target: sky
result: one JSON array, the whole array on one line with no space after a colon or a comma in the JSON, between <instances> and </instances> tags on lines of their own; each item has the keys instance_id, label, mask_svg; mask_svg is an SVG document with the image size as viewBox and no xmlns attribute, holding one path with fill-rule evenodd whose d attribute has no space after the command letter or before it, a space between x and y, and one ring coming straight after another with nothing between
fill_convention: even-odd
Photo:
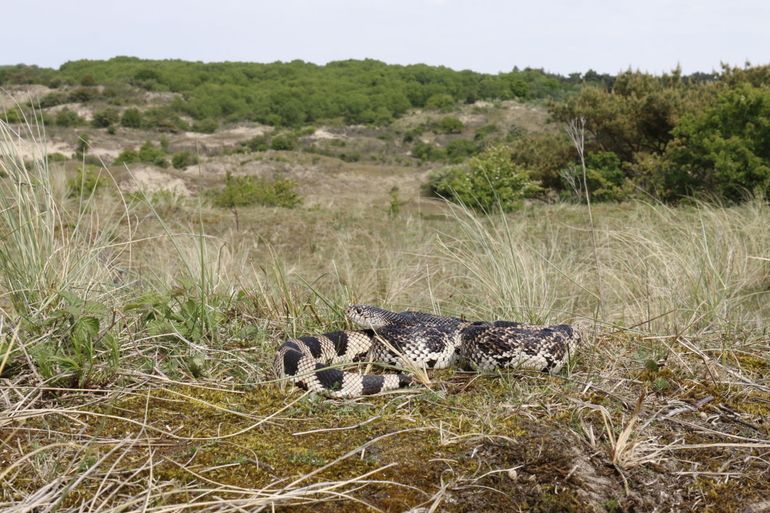
<instances>
[{"instance_id":1,"label":"sky","mask_svg":"<svg viewBox=\"0 0 770 513\"><path fill-rule=\"evenodd\" d=\"M718 70L722 62L737 65L770 63L770 0L540 0L514 1L494 0L96 0L3 0L0 9L3 20L0 29L0 64L33 64L54 68L69 60L104 59L120 55L148 58L171 58L199 61L235 61L272 62L299 59L321 64L334 60L372 58L395 64L423 63L493 73L531 66L562 74L592 70L612 74L629 68L658 73L680 66L685 73Z\"/></svg>"}]
</instances>

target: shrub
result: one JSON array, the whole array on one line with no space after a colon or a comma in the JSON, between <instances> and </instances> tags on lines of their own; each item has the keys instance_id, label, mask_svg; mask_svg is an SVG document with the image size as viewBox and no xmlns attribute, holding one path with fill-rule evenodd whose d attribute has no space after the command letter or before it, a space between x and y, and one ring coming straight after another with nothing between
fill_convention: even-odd
<instances>
[{"instance_id":1,"label":"shrub","mask_svg":"<svg viewBox=\"0 0 770 513\"><path fill-rule=\"evenodd\" d=\"M297 139L287 134L280 134L272 138L271 147L273 150L277 150L290 151L295 149L297 145Z\"/></svg>"},{"instance_id":2,"label":"shrub","mask_svg":"<svg viewBox=\"0 0 770 513\"><path fill-rule=\"evenodd\" d=\"M474 141L463 139L456 139L448 143L445 149L446 159L453 163L458 163L469 157L479 152L480 146Z\"/></svg>"},{"instance_id":3,"label":"shrub","mask_svg":"<svg viewBox=\"0 0 770 513\"><path fill-rule=\"evenodd\" d=\"M560 191L567 186L561 178L561 172L570 165L574 165L578 157L575 147L563 132L556 133L544 133L530 134L515 139L507 144L511 151L511 157L513 162L529 171L533 179L539 182L544 188Z\"/></svg>"},{"instance_id":4,"label":"shrub","mask_svg":"<svg viewBox=\"0 0 770 513\"><path fill-rule=\"evenodd\" d=\"M195 132L206 133L214 133L219 127L219 123L214 119L208 119L194 122L191 128L191 130Z\"/></svg>"},{"instance_id":5,"label":"shrub","mask_svg":"<svg viewBox=\"0 0 770 513\"><path fill-rule=\"evenodd\" d=\"M142 114L142 122L144 127L157 129L158 131L174 133L188 128L188 124L176 113L166 107L149 109Z\"/></svg>"},{"instance_id":6,"label":"shrub","mask_svg":"<svg viewBox=\"0 0 770 513\"><path fill-rule=\"evenodd\" d=\"M119 121L120 117L119 113L116 109L112 108L108 108L100 111L95 112L91 123L93 127L100 128L106 128L111 126Z\"/></svg>"},{"instance_id":7,"label":"shrub","mask_svg":"<svg viewBox=\"0 0 770 513\"><path fill-rule=\"evenodd\" d=\"M166 158L166 154L161 147L157 147L148 141L142 145L138 151L131 148L125 149L118 155L114 162L116 164L130 164L140 162L166 168L169 164Z\"/></svg>"},{"instance_id":8,"label":"shrub","mask_svg":"<svg viewBox=\"0 0 770 513\"><path fill-rule=\"evenodd\" d=\"M589 154L586 158L586 176L588 189L592 199L598 201L620 201L626 198L627 192L624 188L626 184L626 178L621 167L621 162L618 156L612 152L596 152Z\"/></svg>"},{"instance_id":9,"label":"shrub","mask_svg":"<svg viewBox=\"0 0 770 513\"><path fill-rule=\"evenodd\" d=\"M198 157L192 153L188 151L185 151L174 154L172 158L172 166L176 169L183 169L191 165L196 165L199 161Z\"/></svg>"},{"instance_id":10,"label":"shrub","mask_svg":"<svg viewBox=\"0 0 770 513\"><path fill-rule=\"evenodd\" d=\"M278 178L271 180L249 176L232 176L229 172L226 177L226 182L224 187L213 194L213 205L224 208L234 208L253 205L274 206L290 208L297 206L301 203L301 199L297 193L295 183L290 180Z\"/></svg>"},{"instance_id":11,"label":"shrub","mask_svg":"<svg viewBox=\"0 0 770 513\"><path fill-rule=\"evenodd\" d=\"M63 104L67 102L67 97L64 93L58 92L54 92L46 95L40 99L37 106L42 109L52 107Z\"/></svg>"},{"instance_id":12,"label":"shrub","mask_svg":"<svg viewBox=\"0 0 770 513\"><path fill-rule=\"evenodd\" d=\"M79 168L77 174L67 181L68 191L68 197L87 197L93 194L107 183L106 176L103 175L100 167L87 164Z\"/></svg>"},{"instance_id":13,"label":"shrub","mask_svg":"<svg viewBox=\"0 0 770 513\"><path fill-rule=\"evenodd\" d=\"M132 164L140 161L139 156L137 151L133 149L123 149L120 153L116 158L113 164Z\"/></svg>"},{"instance_id":14,"label":"shrub","mask_svg":"<svg viewBox=\"0 0 770 513\"><path fill-rule=\"evenodd\" d=\"M95 98L98 94L96 88L84 87L79 87L74 90L69 94L68 99L69 102L84 103L89 101Z\"/></svg>"},{"instance_id":15,"label":"shrub","mask_svg":"<svg viewBox=\"0 0 770 513\"><path fill-rule=\"evenodd\" d=\"M412 156L421 160L422 161L431 161L444 160L446 153L444 149L438 146L418 140L413 146L411 152Z\"/></svg>"},{"instance_id":16,"label":"shrub","mask_svg":"<svg viewBox=\"0 0 770 513\"><path fill-rule=\"evenodd\" d=\"M157 147L147 140L140 148L138 154L139 159L141 162L153 164L163 168L168 167L168 161L165 159L166 155L162 148Z\"/></svg>"},{"instance_id":17,"label":"shrub","mask_svg":"<svg viewBox=\"0 0 770 513\"><path fill-rule=\"evenodd\" d=\"M500 145L488 148L481 154L471 159L467 165L444 168L430 177L426 188L430 194L463 204L486 213L499 209L506 212L511 211L519 207L523 198L534 196L541 191L539 184L532 180L527 170L513 163L511 159L511 152L508 147Z\"/></svg>"},{"instance_id":18,"label":"shrub","mask_svg":"<svg viewBox=\"0 0 770 513\"><path fill-rule=\"evenodd\" d=\"M120 123L123 127L132 128L140 128L142 124L142 117L141 113L138 109L134 108L129 108L124 111L120 119Z\"/></svg>"},{"instance_id":19,"label":"shrub","mask_svg":"<svg viewBox=\"0 0 770 513\"><path fill-rule=\"evenodd\" d=\"M57 112L55 119L55 125L63 127L69 127L81 125L84 121L76 112L68 108L65 108Z\"/></svg>"},{"instance_id":20,"label":"shrub","mask_svg":"<svg viewBox=\"0 0 770 513\"><path fill-rule=\"evenodd\" d=\"M259 135L251 138L240 144L253 152L258 152L267 151L270 146L268 137L263 135Z\"/></svg>"},{"instance_id":21,"label":"shrub","mask_svg":"<svg viewBox=\"0 0 770 513\"><path fill-rule=\"evenodd\" d=\"M6 110L2 111L3 117L5 122L10 123L19 123L23 120L23 116L18 108L13 108Z\"/></svg>"},{"instance_id":22,"label":"shrub","mask_svg":"<svg viewBox=\"0 0 770 513\"><path fill-rule=\"evenodd\" d=\"M464 125L460 119L454 116L446 116L441 119L436 125L436 130L438 133L449 134L458 134L462 132Z\"/></svg>"},{"instance_id":23,"label":"shrub","mask_svg":"<svg viewBox=\"0 0 770 513\"><path fill-rule=\"evenodd\" d=\"M452 108L455 103L455 99L451 95L443 93L434 94L428 98L425 104L425 109L438 110L447 110Z\"/></svg>"},{"instance_id":24,"label":"shrub","mask_svg":"<svg viewBox=\"0 0 770 513\"><path fill-rule=\"evenodd\" d=\"M495 133L497 130L497 126L494 124L488 124L481 127L475 132L474 136L474 140L479 141L483 140L490 135Z\"/></svg>"},{"instance_id":25,"label":"shrub","mask_svg":"<svg viewBox=\"0 0 770 513\"><path fill-rule=\"evenodd\" d=\"M661 164L654 172L657 191L664 199L675 200L692 194L704 193L730 201L742 201L748 193L756 191L765 194L770 192L770 95L770 89L744 83L720 93L714 105L701 111L691 112L684 116L673 132L674 138L666 149Z\"/></svg>"},{"instance_id":26,"label":"shrub","mask_svg":"<svg viewBox=\"0 0 770 513\"><path fill-rule=\"evenodd\" d=\"M87 153L90 146L90 137L86 134L81 134L78 138L74 158L78 160L83 160Z\"/></svg>"}]
</instances>

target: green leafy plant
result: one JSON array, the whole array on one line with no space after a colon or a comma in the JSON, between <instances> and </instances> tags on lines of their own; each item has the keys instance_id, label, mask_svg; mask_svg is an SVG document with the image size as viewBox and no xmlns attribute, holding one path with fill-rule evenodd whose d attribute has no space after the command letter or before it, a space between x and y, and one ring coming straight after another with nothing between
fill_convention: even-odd
<instances>
[{"instance_id":1,"label":"green leafy plant","mask_svg":"<svg viewBox=\"0 0 770 513\"><path fill-rule=\"evenodd\" d=\"M197 156L191 152L187 151L177 153L172 156L172 166L176 169L183 169L189 166L198 164L199 160Z\"/></svg>"},{"instance_id":2,"label":"green leafy plant","mask_svg":"<svg viewBox=\"0 0 770 513\"><path fill-rule=\"evenodd\" d=\"M120 118L120 114L116 109L112 108L108 108L95 112L93 118L91 122L92 126L99 128L106 128L111 126L119 122Z\"/></svg>"},{"instance_id":3,"label":"green leafy plant","mask_svg":"<svg viewBox=\"0 0 770 513\"><path fill-rule=\"evenodd\" d=\"M140 128L142 125L142 116L140 111L136 108L130 108L125 110L122 114L120 118L120 123L123 127L132 128Z\"/></svg>"},{"instance_id":4,"label":"green leafy plant","mask_svg":"<svg viewBox=\"0 0 770 513\"><path fill-rule=\"evenodd\" d=\"M438 121L435 126L437 132L445 134L458 134L462 132L464 125L460 119L454 116L445 116Z\"/></svg>"},{"instance_id":5,"label":"green leafy plant","mask_svg":"<svg viewBox=\"0 0 770 513\"><path fill-rule=\"evenodd\" d=\"M146 141L138 150L130 149L126 149L121 152L115 160L115 164L130 164L139 162L158 166L164 168L168 167L169 163L166 157L166 153L162 147L157 147L151 141Z\"/></svg>"},{"instance_id":6,"label":"green leafy plant","mask_svg":"<svg viewBox=\"0 0 770 513\"><path fill-rule=\"evenodd\" d=\"M487 149L479 155L470 159L467 165L446 168L430 176L427 188L430 194L451 200L484 212L489 212L498 209L508 212L519 207L523 198L530 197L542 192L538 182L533 181L528 171L512 162L510 149L502 144Z\"/></svg>"},{"instance_id":7,"label":"green leafy plant","mask_svg":"<svg viewBox=\"0 0 770 513\"><path fill-rule=\"evenodd\" d=\"M73 198L82 197L88 197L94 194L98 190L103 188L108 183L108 179L101 167L88 164L86 164L79 167L76 175L67 180L68 191L68 196Z\"/></svg>"}]
</instances>

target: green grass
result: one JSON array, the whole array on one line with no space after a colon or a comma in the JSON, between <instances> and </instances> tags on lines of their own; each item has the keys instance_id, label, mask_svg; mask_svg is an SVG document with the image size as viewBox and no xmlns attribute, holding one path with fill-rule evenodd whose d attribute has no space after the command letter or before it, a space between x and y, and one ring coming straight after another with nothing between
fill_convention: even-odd
<instances>
[{"instance_id":1,"label":"green grass","mask_svg":"<svg viewBox=\"0 0 770 513\"><path fill-rule=\"evenodd\" d=\"M241 207L237 227L230 213L193 198L135 195L124 201L112 182L88 195L68 196L64 168L45 160L42 134L34 134L40 157L23 166L17 134L0 122L3 152L0 203L0 509L7 511L186 511L265 510L290 505L305 511L408 510L419 506L435 511L616 511L653 509L733 511L760 503L768 495L766 454L770 447L770 361L767 356L770 273L770 208L759 200L728 209L705 204L676 208L650 203L593 206L593 235L584 205L527 204L517 213L485 217L441 203L399 199L398 213L389 216L387 187L378 206L364 193L362 201L292 208ZM271 367L274 351L284 338L346 327L341 311L349 302L368 302L395 309L412 308L476 318L506 318L544 322L588 322L598 326L569 367L558 376L511 372L478 375L451 370L430 373L430 386L356 401L329 401L274 382Z\"/></svg>"}]
</instances>

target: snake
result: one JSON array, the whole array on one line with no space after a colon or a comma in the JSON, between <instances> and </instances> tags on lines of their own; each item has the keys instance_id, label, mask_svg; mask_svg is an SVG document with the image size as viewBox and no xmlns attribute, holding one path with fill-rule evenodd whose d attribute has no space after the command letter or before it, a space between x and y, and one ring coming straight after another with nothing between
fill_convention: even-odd
<instances>
[{"instance_id":1,"label":"snake","mask_svg":"<svg viewBox=\"0 0 770 513\"><path fill-rule=\"evenodd\" d=\"M395 312L371 305L353 304L344 309L346 317L362 329L337 331L288 339L278 347L274 362L274 371L280 380L290 381L301 388L333 398L355 398L394 390L412 385L415 381L411 374L403 371L378 373L357 372L345 369L351 364L373 363L401 369L417 368L436 369L460 366L481 371L512 368L557 373L565 365L581 343L581 331L568 324L540 325L501 320L489 321L470 321L460 318L410 310Z\"/></svg>"}]
</instances>

